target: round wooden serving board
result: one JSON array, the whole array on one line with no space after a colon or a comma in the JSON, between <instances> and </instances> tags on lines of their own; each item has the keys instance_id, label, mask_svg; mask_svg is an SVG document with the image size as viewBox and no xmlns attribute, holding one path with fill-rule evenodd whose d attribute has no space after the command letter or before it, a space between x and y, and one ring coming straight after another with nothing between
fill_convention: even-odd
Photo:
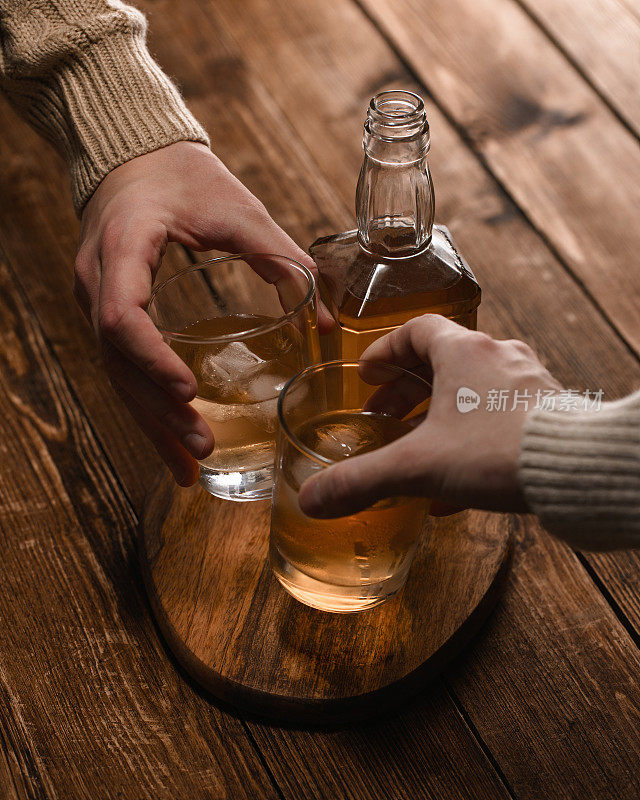
<instances>
[{"instance_id":1,"label":"round wooden serving board","mask_svg":"<svg viewBox=\"0 0 640 800\"><path fill-rule=\"evenodd\" d=\"M269 502L237 503L217 499L198 487L179 489L168 479L162 479L149 495L140 538L140 556L144 580L158 624L175 656L197 682L217 697L245 711L286 721L309 723L343 722L373 716L393 707L431 680L472 639L498 598L509 566L512 539L506 518L483 514L464 514L430 523L404 589L387 603L367 611L347 614L322 613L291 599L272 575L268 561Z\"/></svg>"}]
</instances>

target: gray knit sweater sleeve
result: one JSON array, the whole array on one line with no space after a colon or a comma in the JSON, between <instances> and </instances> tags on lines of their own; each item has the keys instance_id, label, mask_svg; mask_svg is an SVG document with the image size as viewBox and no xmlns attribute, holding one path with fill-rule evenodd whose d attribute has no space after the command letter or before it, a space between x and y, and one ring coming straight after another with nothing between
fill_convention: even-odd
<instances>
[{"instance_id":1,"label":"gray knit sweater sleeve","mask_svg":"<svg viewBox=\"0 0 640 800\"><path fill-rule=\"evenodd\" d=\"M207 134L188 111L175 87L151 57L145 45L146 21L141 13L117 0L0 0L0 87L17 110L41 133L60 147L69 163L74 204L79 213L106 173L128 160L179 140L192 140L208 144Z\"/></svg>"},{"instance_id":2,"label":"gray knit sweater sleeve","mask_svg":"<svg viewBox=\"0 0 640 800\"><path fill-rule=\"evenodd\" d=\"M571 413L560 411L534 412L526 419L519 462L519 476L529 508L537 515L548 530L577 548L600 550L640 546L640 391L619 401L604 403L598 411Z\"/></svg>"}]
</instances>

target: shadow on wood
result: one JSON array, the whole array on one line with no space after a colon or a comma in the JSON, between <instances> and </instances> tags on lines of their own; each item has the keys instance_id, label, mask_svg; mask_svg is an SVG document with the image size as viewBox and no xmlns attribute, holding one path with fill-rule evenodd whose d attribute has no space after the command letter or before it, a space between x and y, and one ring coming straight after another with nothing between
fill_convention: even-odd
<instances>
[{"instance_id":1,"label":"shadow on wood","mask_svg":"<svg viewBox=\"0 0 640 800\"><path fill-rule=\"evenodd\" d=\"M139 552L144 581L158 625L179 662L198 683L215 696L246 712L302 724L333 724L367 719L392 709L435 677L477 632L500 595L510 562L512 538L507 517L468 515L433 521L420 546L405 588L387 603L367 611L349 614L327 614L302 605L285 593L273 576L268 562L269 502L237 504L215 498L198 487L179 489L165 476L150 491L140 535Z\"/></svg>"}]
</instances>

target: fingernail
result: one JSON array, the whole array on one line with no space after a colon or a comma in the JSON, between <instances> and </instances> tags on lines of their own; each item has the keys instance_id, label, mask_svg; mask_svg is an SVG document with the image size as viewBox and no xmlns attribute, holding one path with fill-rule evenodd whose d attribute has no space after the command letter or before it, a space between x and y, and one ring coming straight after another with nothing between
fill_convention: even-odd
<instances>
[{"instance_id":1,"label":"fingernail","mask_svg":"<svg viewBox=\"0 0 640 800\"><path fill-rule=\"evenodd\" d=\"M183 444L188 451L197 459L202 458L206 453L208 448L206 439L202 435L195 433L189 433L183 439Z\"/></svg>"},{"instance_id":2,"label":"fingernail","mask_svg":"<svg viewBox=\"0 0 640 800\"><path fill-rule=\"evenodd\" d=\"M188 402L194 398L196 392L191 384L184 381L174 381L169 384L169 392L177 399L186 402Z\"/></svg>"},{"instance_id":3,"label":"fingernail","mask_svg":"<svg viewBox=\"0 0 640 800\"><path fill-rule=\"evenodd\" d=\"M182 470L177 470L179 471L174 472L174 478L177 484L182 487L188 487L194 484L197 479L196 477L195 479L192 472L187 472Z\"/></svg>"}]
</instances>

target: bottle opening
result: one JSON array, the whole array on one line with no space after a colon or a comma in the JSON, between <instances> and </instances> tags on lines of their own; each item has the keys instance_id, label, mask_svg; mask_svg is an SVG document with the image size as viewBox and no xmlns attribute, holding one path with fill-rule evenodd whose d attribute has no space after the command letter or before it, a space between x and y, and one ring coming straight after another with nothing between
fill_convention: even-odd
<instances>
[{"instance_id":1,"label":"bottle opening","mask_svg":"<svg viewBox=\"0 0 640 800\"><path fill-rule=\"evenodd\" d=\"M371 101L370 106L371 110L382 116L389 118L391 124L398 123L402 124L402 121L417 114L424 112L424 104L421 98L416 94L412 92L404 90L388 90L377 94Z\"/></svg>"},{"instance_id":2,"label":"bottle opening","mask_svg":"<svg viewBox=\"0 0 640 800\"><path fill-rule=\"evenodd\" d=\"M428 133L428 128L424 103L421 97L412 92L404 90L387 90L377 94L370 102L365 126L370 134L389 140L402 139L408 139Z\"/></svg>"}]
</instances>

